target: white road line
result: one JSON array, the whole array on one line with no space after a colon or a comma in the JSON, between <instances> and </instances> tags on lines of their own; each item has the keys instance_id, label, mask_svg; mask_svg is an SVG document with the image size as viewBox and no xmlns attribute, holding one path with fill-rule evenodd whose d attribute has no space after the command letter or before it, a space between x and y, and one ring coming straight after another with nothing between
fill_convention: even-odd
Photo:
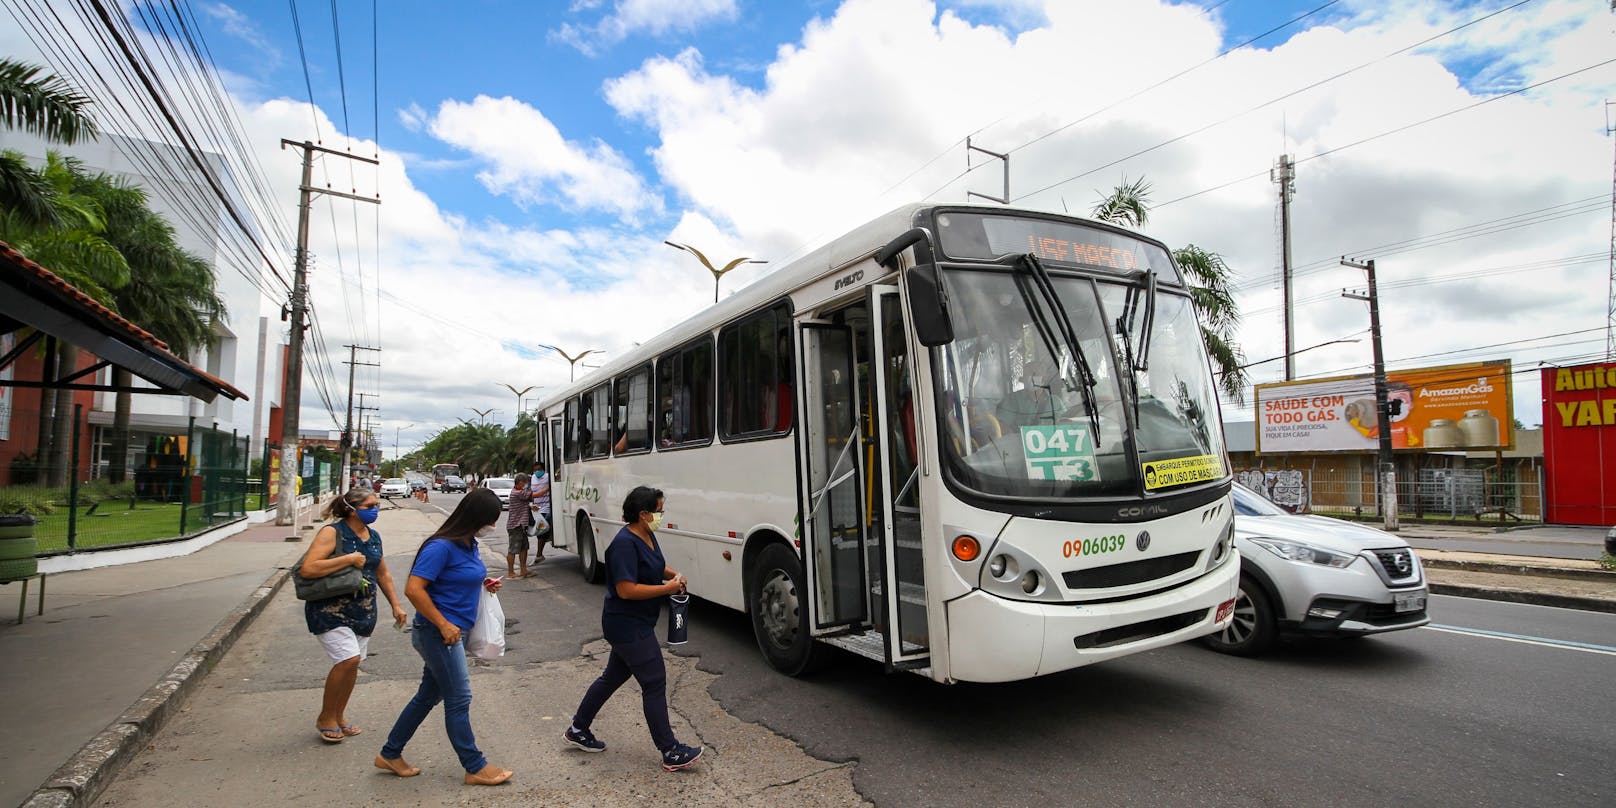
<instances>
[{"instance_id":1,"label":"white road line","mask_svg":"<svg viewBox=\"0 0 1616 808\"><path fill-rule=\"evenodd\" d=\"M1557 640L1478 629L1473 629L1432 624L1422 627L1428 630L1486 638L1539 646L1611 656L1616 656L1616 648L1608 646Z\"/></svg>"}]
</instances>

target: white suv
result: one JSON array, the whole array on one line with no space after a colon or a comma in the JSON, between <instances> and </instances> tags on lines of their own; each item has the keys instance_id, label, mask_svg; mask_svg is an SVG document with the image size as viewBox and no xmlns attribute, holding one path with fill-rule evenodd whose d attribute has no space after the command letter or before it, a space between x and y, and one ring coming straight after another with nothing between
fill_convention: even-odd
<instances>
[{"instance_id":1,"label":"white suv","mask_svg":"<svg viewBox=\"0 0 1616 808\"><path fill-rule=\"evenodd\" d=\"M379 498L406 497L410 495L409 483L403 478L390 478L384 480L378 494Z\"/></svg>"},{"instance_id":2,"label":"white suv","mask_svg":"<svg viewBox=\"0 0 1616 808\"><path fill-rule=\"evenodd\" d=\"M1279 636L1341 637L1366 635L1427 625L1427 587L1419 559L1403 539L1376 529L1327 517L1292 515L1238 483L1234 487L1236 545L1242 558L1241 576L1233 620L1224 631L1206 637L1207 644L1215 650L1238 655L1256 655L1267 649Z\"/></svg>"}]
</instances>

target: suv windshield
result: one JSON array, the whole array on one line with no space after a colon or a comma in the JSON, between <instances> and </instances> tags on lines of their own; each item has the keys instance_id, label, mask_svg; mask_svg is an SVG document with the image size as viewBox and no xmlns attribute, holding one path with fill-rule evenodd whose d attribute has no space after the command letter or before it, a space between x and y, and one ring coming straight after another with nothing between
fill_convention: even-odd
<instances>
[{"instance_id":1,"label":"suv windshield","mask_svg":"<svg viewBox=\"0 0 1616 808\"><path fill-rule=\"evenodd\" d=\"M1160 291L1151 333L1148 369L1136 372L1117 367L1117 356L1125 355L1122 338L1108 326L1107 315L1115 317L1130 286L1126 277L1101 283L1085 278L1051 275L1054 290L1068 316L1077 345L1092 374L1093 419L1086 410L1078 358L1038 320L1048 318L1022 290L1012 269L946 269L956 340L938 349L935 371L943 458L952 478L969 489L992 495L1050 498L1132 496L1221 479L1226 475L1217 403L1194 314L1187 296ZM1129 419L1138 419L1138 432L1130 436Z\"/></svg>"},{"instance_id":2,"label":"suv windshield","mask_svg":"<svg viewBox=\"0 0 1616 808\"><path fill-rule=\"evenodd\" d=\"M1261 495L1237 483L1233 487L1233 493L1234 507L1237 514L1247 516L1278 516L1290 514Z\"/></svg>"}]
</instances>

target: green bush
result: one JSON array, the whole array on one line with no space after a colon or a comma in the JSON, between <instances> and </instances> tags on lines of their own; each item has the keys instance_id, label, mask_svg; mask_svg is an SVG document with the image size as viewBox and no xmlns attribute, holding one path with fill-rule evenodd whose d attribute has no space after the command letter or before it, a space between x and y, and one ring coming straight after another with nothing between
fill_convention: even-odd
<instances>
[{"instance_id":1,"label":"green bush","mask_svg":"<svg viewBox=\"0 0 1616 808\"><path fill-rule=\"evenodd\" d=\"M66 500L65 492L44 486L30 485L19 485L0 488L0 513L27 513L37 517L53 513L59 504Z\"/></svg>"},{"instance_id":2,"label":"green bush","mask_svg":"<svg viewBox=\"0 0 1616 808\"><path fill-rule=\"evenodd\" d=\"M1616 554L1605 553L1599 561L1603 569L1612 571L1616 571Z\"/></svg>"}]
</instances>

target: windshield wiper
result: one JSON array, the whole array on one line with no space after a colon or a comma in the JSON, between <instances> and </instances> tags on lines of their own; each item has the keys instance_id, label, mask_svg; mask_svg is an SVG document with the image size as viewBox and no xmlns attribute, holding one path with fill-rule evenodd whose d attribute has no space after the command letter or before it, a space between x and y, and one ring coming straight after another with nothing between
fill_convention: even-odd
<instances>
[{"instance_id":1,"label":"windshield wiper","mask_svg":"<svg viewBox=\"0 0 1616 808\"><path fill-rule=\"evenodd\" d=\"M1064 304L1060 301L1049 275L1039 259L1031 253L1015 256L1014 265L1024 269L1039 292L1043 303L1054 313L1054 329L1034 302L1026 288L1021 283L1016 284L1034 318L1034 323L1047 343L1051 341L1052 331L1057 332L1077 366L1085 410L1089 418L1095 449L1099 448L1101 440L1098 410L1094 395L1096 381L1090 365L1081 346Z\"/></svg>"},{"instance_id":2,"label":"windshield wiper","mask_svg":"<svg viewBox=\"0 0 1616 808\"><path fill-rule=\"evenodd\" d=\"M1148 370L1148 357L1157 298L1156 271L1147 269L1134 274L1143 276L1145 287L1130 286L1122 315L1118 319L1117 325L1126 345L1130 369L1142 372ZM1139 300L1142 294L1144 298L1142 327L1137 352L1133 344L1132 333L1135 320L1140 312Z\"/></svg>"}]
</instances>

